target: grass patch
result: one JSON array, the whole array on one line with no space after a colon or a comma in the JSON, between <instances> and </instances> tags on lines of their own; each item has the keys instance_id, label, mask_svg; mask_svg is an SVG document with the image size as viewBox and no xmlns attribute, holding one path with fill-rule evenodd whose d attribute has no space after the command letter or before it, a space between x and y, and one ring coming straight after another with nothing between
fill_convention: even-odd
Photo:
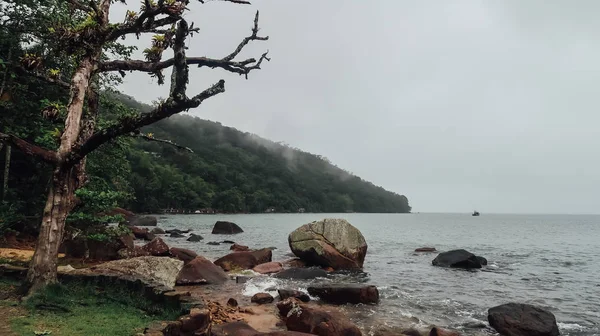
<instances>
[{"instance_id":1,"label":"grass patch","mask_svg":"<svg viewBox=\"0 0 600 336\"><path fill-rule=\"evenodd\" d=\"M33 296L23 304L29 313L27 317L15 317L11 322L11 329L19 335L34 335L44 332L51 332L51 335L72 336L79 335L105 335L124 336L135 335L143 331L152 321L176 319L180 315L181 311L166 309L137 294L125 289L113 288L108 289L80 283L69 283L68 286L58 284L50 286Z\"/></svg>"}]
</instances>

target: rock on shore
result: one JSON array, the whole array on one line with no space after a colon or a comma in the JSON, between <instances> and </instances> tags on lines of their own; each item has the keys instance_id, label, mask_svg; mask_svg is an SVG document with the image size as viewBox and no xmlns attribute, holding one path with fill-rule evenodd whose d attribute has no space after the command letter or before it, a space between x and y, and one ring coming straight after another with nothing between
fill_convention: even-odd
<instances>
[{"instance_id":1,"label":"rock on shore","mask_svg":"<svg viewBox=\"0 0 600 336\"><path fill-rule=\"evenodd\" d=\"M494 307L488 310L488 320L490 324L496 331L502 335L511 336L559 336L559 331L555 317L552 313L538 307L526 304L510 303Z\"/></svg>"}]
</instances>

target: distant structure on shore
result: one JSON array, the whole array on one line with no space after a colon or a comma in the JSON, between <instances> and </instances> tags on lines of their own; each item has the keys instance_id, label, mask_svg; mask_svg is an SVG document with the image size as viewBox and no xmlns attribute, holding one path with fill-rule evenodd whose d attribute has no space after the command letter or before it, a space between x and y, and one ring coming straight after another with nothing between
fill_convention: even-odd
<instances>
[{"instance_id":1,"label":"distant structure on shore","mask_svg":"<svg viewBox=\"0 0 600 336\"><path fill-rule=\"evenodd\" d=\"M472 215L473 216L480 216L480 213L478 211L474 211Z\"/></svg>"}]
</instances>

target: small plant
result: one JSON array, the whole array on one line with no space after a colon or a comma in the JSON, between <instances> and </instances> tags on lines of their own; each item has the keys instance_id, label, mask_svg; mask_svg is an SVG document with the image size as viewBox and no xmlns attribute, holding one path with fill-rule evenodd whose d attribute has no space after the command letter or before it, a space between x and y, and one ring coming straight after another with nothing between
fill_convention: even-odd
<instances>
[{"instance_id":1,"label":"small plant","mask_svg":"<svg viewBox=\"0 0 600 336\"><path fill-rule=\"evenodd\" d=\"M24 56L20 57L20 62L22 67L29 71L33 71L38 69L41 67L42 63L42 58L38 55L30 53L26 53Z\"/></svg>"},{"instance_id":2,"label":"small plant","mask_svg":"<svg viewBox=\"0 0 600 336\"><path fill-rule=\"evenodd\" d=\"M61 73L59 69L49 69L48 72L48 76L53 79L55 79L59 78L60 74Z\"/></svg>"},{"instance_id":3,"label":"small plant","mask_svg":"<svg viewBox=\"0 0 600 336\"><path fill-rule=\"evenodd\" d=\"M138 13L134 11L128 10L127 9L125 20L125 22L129 23L133 23L138 17Z\"/></svg>"}]
</instances>

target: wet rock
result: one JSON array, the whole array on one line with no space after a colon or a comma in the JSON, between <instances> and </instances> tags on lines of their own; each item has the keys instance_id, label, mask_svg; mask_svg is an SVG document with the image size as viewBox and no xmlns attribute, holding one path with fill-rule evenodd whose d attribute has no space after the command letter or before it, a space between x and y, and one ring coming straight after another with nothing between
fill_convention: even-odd
<instances>
[{"instance_id":1,"label":"wet rock","mask_svg":"<svg viewBox=\"0 0 600 336\"><path fill-rule=\"evenodd\" d=\"M230 246L230 250L232 250L238 252L244 251L248 251L250 250L248 246L241 245L236 243L234 243L234 244Z\"/></svg>"},{"instance_id":2,"label":"wet rock","mask_svg":"<svg viewBox=\"0 0 600 336\"><path fill-rule=\"evenodd\" d=\"M308 302L311 300L310 299L309 295L303 292L296 290L283 289L279 289L278 292L280 299L283 300L290 298L295 298L303 302Z\"/></svg>"},{"instance_id":3,"label":"wet rock","mask_svg":"<svg viewBox=\"0 0 600 336\"><path fill-rule=\"evenodd\" d=\"M241 233L244 231L236 224L231 222L223 221L217 221L214 226L212 232L212 234L236 234Z\"/></svg>"},{"instance_id":4,"label":"wet rock","mask_svg":"<svg viewBox=\"0 0 600 336\"><path fill-rule=\"evenodd\" d=\"M150 231L146 228L140 228L134 226L130 227L131 232L133 233L136 239L141 239L149 241L153 240L155 237L155 235L149 232Z\"/></svg>"},{"instance_id":5,"label":"wet rock","mask_svg":"<svg viewBox=\"0 0 600 336\"><path fill-rule=\"evenodd\" d=\"M342 269L361 269L363 265L364 260L367 250L367 244L361 232L344 219L325 219L324 220L303 225L291 233L288 237L288 242L293 253L301 259L312 265L317 265L325 267L331 267L337 270Z\"/></svg>"},{"instance_id":6,"label":"wet rock","mask_svg":"<svg viewBox=\"0 0 600 336\"><path fill-rule=\"evenodd\" d=\"M435 327L430 330L429 336L460 336L460 334L456 331L444 329L437 327Z\"/></svg>"},{"instance_id":7,"label":"wet rock","mask_svg":"<svg viewBox=\"0 0 600 336\"><path fill-rule=\"evenodd\" d=\"M494 307L488 310L488 320L490 324L496 331L502 335L511 336L555 336L559 335L559 330L556 321L555 316L550 312L538 307L526 304L510 303Z\"/></svg>"},{"instance_id":8,"label":"wet rock","mask_svg":"<svg viewBox=\"0 0 600 336\"><path fill-rule=\"evenodd\" d=\"M186 236L180 233L174 232L173 232L171 233L170 233L169 237L174 238L183 238Z\"/></svg>"},{"instance_id":9,"label":"wet rock","mask_svg":"<svg viewBox=\"0 0 600 336\"><path fill-rule=\"evenodd\" d=\"M434 247L423 247L415 249L415 252L437 252L436 248Z\"/></svg>"},{"instance_id":10,"label":"wet rock","mask_svg":"<svg viewBox=\"0 0 600 336\"><path fill-rule=\"evenodd\" d=\"M298 258L291 258L293 259L286 260L284 263L285 266L295 268L301 268L309 266L305 263L305 262Z\"/></svg>"},{"instance_id":11,"label":"wet rock","mask_svg":"<svg viewBox=\"0 0 600 336\"><path fill-rule=\"evenodd\" d=\"M463 249L459 249L441 253L431 262L435 266L445 267L462 268L468 269L481 268L482 266L480 262L477 257L473 254Z\"/></svg>"},{"instance_id":12,"label":"wet rock","mask_svg":"<svg viewBox=\"0 0 600 336\"><path fill-rule=\"evenodd\" d=\"M176 229L169 229L171 230L166 230L165 233L170 234L175 233L184 235L182 234L185 234L189 233L193 230L189 229L184 230Z\"/></svg>"},{"instance_id":13,"label":"wet rock","mask_svg":"<svg viewBox=\"0 0 600 336\"><path fill-rule=\"evenodd\" d=\"M236 283L239 284L243 284L248 282L252 277L244 276L236 276Z\"/></svg>"},{"instance_id":14,"label":"wet rock","mask_svg":"<svg viewBox=\"0 0 600 336\"><path fill-rule=\"evenodd\" d=\"M253 270L254 271L261 274L268 274L277 273L283 270L282 264L278 262L268 262L266 263L260 264L254 267Z\"/></svg>"},{"instance_id":15,"label":"wet rock","mask_svg":"<svg viewBox=\"0 0 600 336\"><path fill-rule=\"evenodd\" d=\"M129 223L129 225L134 226L156 226L157 224L157 218L153 216L139 216L132 218Z\"/></svg>"},{"instance_id":16,"label":"wet rock","mask_svg":"<svg viewBox=\"0 0 600 336\"><path fill-rule=\"evenodd\" d=\"M124 275L135 277L155 284L159 284L171 288L174 286L177 275L183 267L183 262L172 258L156 257L150 256L112 261L91 267L90 271L97 274Z\"/></svg>"},{"instance_id":17,"label":"wet rock","mask_svg":"<svg viewBox=\"0 0 600 336\"><path fill-rule=\"evenodd\" d=\"M152 256L167 256L170 254L168 245L160 238L155 238L150 242L143 246L142 249L149 253Z\"/></svg>"},{"instance_id":18,"label":"wet rock","mask_svg":"<svg viewBox=\"0 0 600 336\"><path fill-rule=\"evenodd\" d=\"M309 307L292 298L287 299L276 304L280 314L284 319L288 330L308 333L323 336L363 336L358 328L344 316L340 314L327 312L319 308L313 307Z\"/></svg>"},{"instance_id":19,"label":"wet rock","mask_svg":"<svg viewBox=\"0 0 600 336\"><path fill-rule=\"evenodd\" d=\"M235 244L235 242L230 240L224 240L220 243L227 244Z\"/></svg>"},{"instance_id":20,"label":"wet rock","mask_svg":"<svg viewBox=\"0 0 600 336\"><path fill-rule=\"evenodd\" d=\"M233 307L238 307L238 303L236 299L232 298L230 298L229 300L228 298L227 304L228 306Z\"/></svg>"},{"instance_id":21,"label":"wet rock","mask_svg":"<svg viewBox=\"0 0 600 336\"><path fill-rule=\"evenodd\" d=\"M488 264L488 262L486 258L480 256L476 256L476 257L480 263L480 264L484 266Z\"/></svg>"},{"instance_id":22,"label":"wet rock","mask_svg":"<svg viewBox=\"0 0 600 336\"><path fill-rule=\"evenodd\" d=\"M193 232L187 240L188 241L192 242L196 242L200 241L204 239L201 235L193 234Z\"/></svg>"},{"instance_id":23,"label":"wet rock","mask_svg":"<svg viewBox=\"0 0 600 336\"><path fill-rule=\"evenodd\" d=\"M313 267L308 268L292 268L286 269L276 274L272 277L283 279L313 279L319 277L326 277L328 273L322 269Z\"/></svg>"},{"instance_id":24,"label":"wet rock","mask_svg":"<svg viewBox=\"0 0 600 336\"><path fill-rule=\"evenodd\" d=\"M250 302L260 304L272 303L274 300L273 296L267 293L258 293L254 295L253 295Z\"/></svg>"},{"instance_id":25,"label":"wet rock","mask_svg":"<svg viewBox=\"0 0 600 336\"><path fill-rule=\"evenodd\" d=\"M408 329L396 327L383 327L378 329L374 332L373 336L422 336L422 335L418 330L414 329Z\"/></svg>"},{"instance_id":26,"label":"wet rock","mask_svg":"<svg viewBox=\"0 0 600 336\"><path fill-rule=\"evenodd\" d=\"M150 231L151 233L156 235L157 234L163 234L167 233L162 229L157 227L155 228L154 228Z\"/></svg>"},{"instance_id":27,"label":"wet rock","mask_svg":"<svg viewBox=\"0 0 600 336\"><path fill-rule=\"evenodd\" d=\"M308 293L312 296L318 296L322 301L333 304L346 304L348 303L357 304L361 303L366 304L377 304L379 301L379 293L376 286L343 285L332 285L334 286L312 287L308 287Z\"/></svg>"},{"instance_id":28,"label":"wet rock","mask_svg":"<svg viewBox=\"0 0 600 336\"><path fill-rule=\"evenodd\" d=\"M258 261L256 257L250 252L234 252L218 259L214 263L219 266L225 271L229 271L237 269L251 269L257 265L258 265Z\"/></svg>"},{"instance_id":29,"label":"wet rock","mask_svg":"<svg viewBox=\"0 0 600 336\"><path fill-rule=\"evenodd\" d=\"M192 260L185 264L181 270L177 275L176 281L177 285L211 284L221 284L228 280L227 274L219 267L214 264L209 260L201 256L197 256Z\"/></svg>"},{"instance_id":30,"label":"wet rock","mask_svg":"<svg viewBox=\"0 0 600 336\"><path fill-rule=\"evenodd\" d=\"M257 264L261 264L269 262L273 261L272 260L272 250L267 248L262 248L264 249L254 250L256 251L251 251L251 253L257 260Z\"/></svg>"},{"instance_id":31,"label":"wet rock","mask_svg":"<svg viewBox=\"0 0 600 336\"><path fill-rule=\"evenodd\" d=\"M169 251L171 256L172 256L187 263L191 261L197 257L198 256L196 252L186 249L174 247L171 247Z\"/></svg>"},{"instance_id":32,"label":"wet rock","mask_svg":"<svg viewBox=\"0 0 600 336\"><path fill-rule=\"evenodd\" d=\"M190 314L181 317L177 320L180 322L180 331L182 336L186 336L201 335L210 333L211 315L209 310L205 309L199 309L195 308L190 311Z\"/></svg>"},{"instance_id":33,"label":"wet rock","mask_svg":"<svg viewBox=\"0 0 600 336\"><path fill-rule=\"evenodd\" d=\"M220 242L216 242L213 241L209 242L208 241L207 245L220 245Z\"/></svg>"}]
</instances>

